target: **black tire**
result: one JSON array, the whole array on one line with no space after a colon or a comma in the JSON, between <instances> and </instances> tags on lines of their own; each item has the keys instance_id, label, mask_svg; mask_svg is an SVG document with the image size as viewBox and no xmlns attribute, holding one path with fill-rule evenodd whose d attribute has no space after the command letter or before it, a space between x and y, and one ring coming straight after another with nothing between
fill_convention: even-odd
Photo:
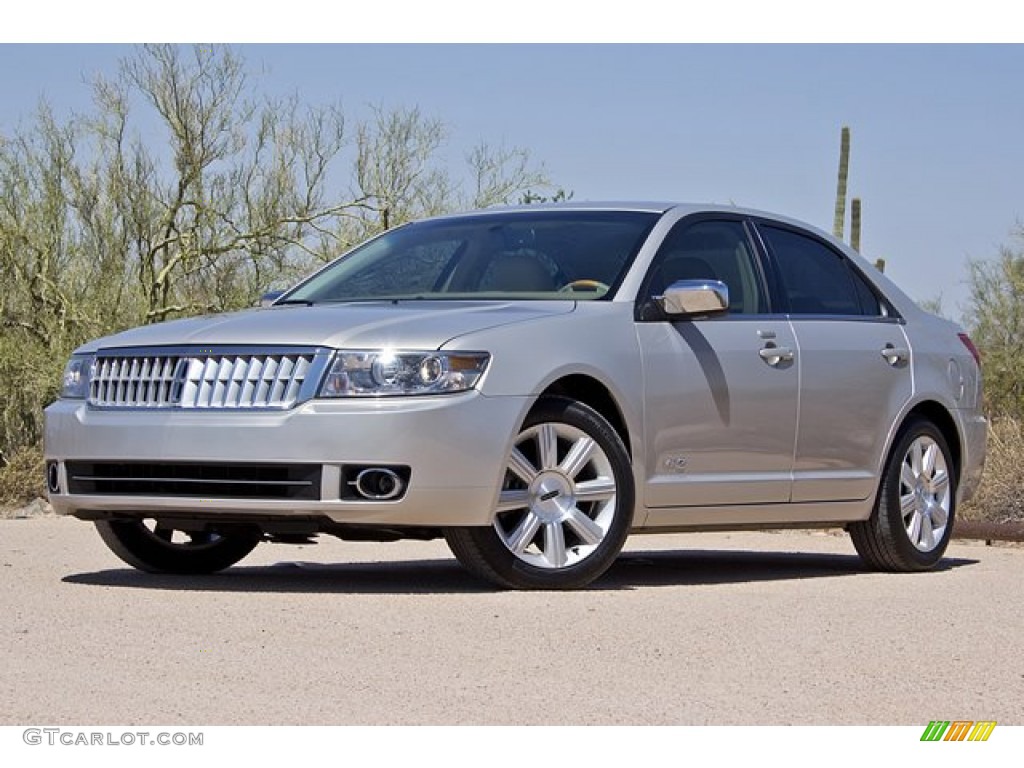
<instances>
[{"instance_id":1,"label":"black tire","mask_svg":"<svg viewBox=\"0 0 1024 768\"><path fill-rule=\"evenodd\" d=\"M181 533L157 523L151 528L143 520L105 520L94 523L100 536L113 553L126 563L140 570L153 573L200 574L216 572L235 564L251 552L263 537L257 529L240 529L225 533Z\"/></svg>"},{"instance_id":2,"label":"black tire","mask_svg":"<svg viewBox=\"0 0 1024 768\"><path fill-rule=\"evenodd\" d=\"M602 416L584 404L561 398L546 398L538 402L524 422L506 466L501 495L492 526L447 528L444 535L455 557L472 573L499 586L516 589L563 590L582 588L603 574L617 557L631 528L634 511L634 484L630 458L619 436Z\"/></svg>"},{"instance_id":3,"label":"black tire","mask_svg":"<svg viewBox=\"0 0 1024 768\"><path fill-rule=\"evenodd\" d=\"M892 448L883 473L873 512L868 520L850 524L848 528L856 550L864 562L873 569L896 572L924 571L933 568L942 558L949 541L955 521L956 489L957 473L947 442L938 428L928 420L916 417L907 422Z\"/></svg>"}]
</instances>

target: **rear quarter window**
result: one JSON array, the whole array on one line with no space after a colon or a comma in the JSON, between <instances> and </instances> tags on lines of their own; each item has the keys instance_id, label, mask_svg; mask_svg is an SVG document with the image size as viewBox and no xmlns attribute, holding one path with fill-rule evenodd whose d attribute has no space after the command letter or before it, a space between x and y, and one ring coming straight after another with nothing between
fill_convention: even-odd
<instances>
[{"instance_id":1,"label":"rear quarter window","mask_svg":"<svg viewBox=\"0 0 1024 768\"><path fill-rule=\"evenodd\" d=\"M879 316L886 314L875 292L844 256L818 240L786 229L760 224L759 229L772 254L781 283L781 287L791 314Z\"/></svg>"}]
</instances>

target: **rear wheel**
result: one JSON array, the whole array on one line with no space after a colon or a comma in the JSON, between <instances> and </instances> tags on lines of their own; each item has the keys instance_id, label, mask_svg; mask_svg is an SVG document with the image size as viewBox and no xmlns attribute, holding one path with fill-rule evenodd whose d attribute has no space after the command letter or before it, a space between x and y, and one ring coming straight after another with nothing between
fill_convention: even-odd
<instances>
[{"instance_id":1,"label":"rear wheel","mask_svg":"<svg viewBox=\"0 0 1024 768\"><path fill-rule=\"evenodd\" d=\"M930 421L915 418L907 424L893 448L885 469L873 512L868 520L849 525L849 530L857 552L868 565L879 570L898 571L919 571L931 568L942 558L951 535L955 516L955 470L950 451L943 435Z\"/></svg>"},{"instance_id":2,"label":"rear wheel","mask_svg":"<svg viewBox=\"0 0 1024 768\"><path fill-rule=\"evenodd\" d=\"M580 403L562 399L544 399L531 412L515 440L506 467L492 527L452 528L445 530L446 541L460 562L474 574L503 586L521 589L572 589L584 586L603 574L620 552L632 522L634 497L632 470L627 452L616 432L597 412Z\"/></svg>"},{"instance_id":3,"label":"rear wheel","mask_svg":"<svg viewBox=\"0 0 1024 768\"><path fill-rule=\"evenodd\" d=\"M216 572L235 564L252 551L263 536L257 529L244 529L223 533L204 531L181 531L154 520L106 520L96 522L96 527L102 539L113 552L126 563L144 571L158 573L195 574Z\"/></svg>"}]
</instances>

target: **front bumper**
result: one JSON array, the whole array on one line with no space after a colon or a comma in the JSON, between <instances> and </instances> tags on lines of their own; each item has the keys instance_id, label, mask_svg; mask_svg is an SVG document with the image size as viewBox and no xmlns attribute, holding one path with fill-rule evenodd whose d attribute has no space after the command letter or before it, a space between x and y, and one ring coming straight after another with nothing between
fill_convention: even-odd
<instances>
[{"instance_id":1,"label":"front bumper","mask_svg":"<svg viewBox=\"0 0 1024 768\"><path fill-rule=\"evenodd\" d=\"M215 521L219 515L263 517L323 516L337 523L404 526L462 526L489 525L503 474L504 463L513 437L530 403L526 397L487 397L475 391L455 395L371 400L313 400L291 410L267 412L220 410L182 412L140 409L108 410L90 408L82 401L61 400L46 408L45 458L56 465L57 492L51 491L50 500L57 513L93 518L99 512L182 514ZM321 468L317 499L243 498L69 492L68 462L93 462L315 464ZM395 500L354 500L346 498L342 474L348 465L398 465L410 468L408 489Z\"/></svg>"}]
</instances>

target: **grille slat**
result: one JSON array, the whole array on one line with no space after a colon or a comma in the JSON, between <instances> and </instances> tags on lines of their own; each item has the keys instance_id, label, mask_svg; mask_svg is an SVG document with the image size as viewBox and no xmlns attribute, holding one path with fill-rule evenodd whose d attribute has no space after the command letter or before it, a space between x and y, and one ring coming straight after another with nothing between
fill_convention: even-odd
<instances>
[{"instance_id":1,"label":"grille slat","mask_svg":"<svg viewBox=\"0 0 1024 768\"><path fill-rule=\"evenodd\" d=\"M205 348L201 351L184 349L165 355L159 349L101 352L97 358L90 385L89 405L106 408L164 408L201 409L290 408L309 395L313 377L324 369L315 363L326 364L329 353L312 349L275 350L271 351Z\"/></svg>"},{"instance_id":2,"label":"grille slat","mask_svg":"<svg viewBox=\"0 0 1024 768\"><path fill-rule=\"evenodd\" d=\"M316 500L321 498L322 466L314 464L252 464L116 462L87 462L70 461L66 464L70 494L144 496L253 499L289 499Z\"/></svg>"}]
</instances>

